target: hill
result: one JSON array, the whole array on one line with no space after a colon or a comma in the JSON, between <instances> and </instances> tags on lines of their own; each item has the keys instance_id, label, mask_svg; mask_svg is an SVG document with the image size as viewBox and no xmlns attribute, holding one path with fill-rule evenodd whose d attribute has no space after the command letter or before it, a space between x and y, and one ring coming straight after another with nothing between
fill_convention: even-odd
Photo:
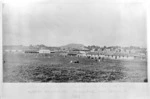
<instances>
[{"instance_id":1,"label":"hill","mask_svg":"<svg viewBox=\"0 0 150 99\"><path fill-rule=\"evenodd\" d=\"M63 49L71 50L74 49L78 49L82 50L86 48L85 47L83 44L78 44L70 43L72 44L68 44L60 47Z\"/></svg>"}]
</instances>

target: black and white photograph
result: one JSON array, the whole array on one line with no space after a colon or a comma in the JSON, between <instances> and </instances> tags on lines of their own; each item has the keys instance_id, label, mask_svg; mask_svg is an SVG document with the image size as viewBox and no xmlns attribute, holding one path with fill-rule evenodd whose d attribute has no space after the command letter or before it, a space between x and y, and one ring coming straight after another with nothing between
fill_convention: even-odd
<instances>
[{"instance_id":1,"label":"black and white photograph","mask_svg":"<svg viewBox=\"0 0 150 99\"><path fill-rule=\"evenodd\" d=\"M81 2L71 3L73 2L67 3L63 2L57 3L52 3L47 0L40 2L25 2L6 2L2 3L2 52L3 60L2 58L3 70L3 83L127 83L148 83L148 76L147 61L148 57L147 52L147 19L145 7L143 3L101 3L91 2L79 3Z\"/></svg>"}]
</instances>

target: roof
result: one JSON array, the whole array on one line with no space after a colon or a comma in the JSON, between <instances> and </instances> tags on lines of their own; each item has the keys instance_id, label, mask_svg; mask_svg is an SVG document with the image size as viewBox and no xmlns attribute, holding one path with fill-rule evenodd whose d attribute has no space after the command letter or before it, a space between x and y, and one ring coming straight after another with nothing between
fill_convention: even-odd
<instances>
[{"instance_id":1,"label":"roof","mask_svg":"<svg viewBox=\"0 0 150 99\"><path fill-rule=\"evenodd\" d=\"M72 51L67 54L79 54L79 52L73 51Z\"/></svg>"},{"instance_id":2,"label":"roof","mask_svg":"<svg viewBox=\"0 0 150 99\"><path fill-rule=\"evenodd\" d=\"M119 52L115 52L109 51L105 52L107 51L102 51L100 52L89 52L86 54L93 55L107 55L112 56L110 55L117 56L132 56L143 57L147 57L145 55L141 55L133 53Z\"/></svg>"},{"instance_id":3,"label":"roof","mask_svg":"<svg viewBox=\"0 0 150 99\"><path fill-rule=\"evenodd\" d=\"M51 51L48 49L38 49L41 50L45 50L43 51L47 50L45 51Z\"/></svg>"},{"instance_id":4,"label":"roof","mask_svg":"<svg viewBox=\"0 0 150 99\"><path fill-rule=\"evenodd\" d=\"M85 48L83 49L73 49L73 51L90 51L90 50Z\"/></svg>"},{"instance_id":5,"label":"roof","mask_svg":"<svg viewBox=\"0 0 150 99\"><path fill-rule=\"evenodd\" d=\"M86 54L93 55L99 55L101 53L97 52L89 52Z\"/></svg>"},{"instance_id":6,"label":"roof","mask_svg":"<svg viewBox=\"0 0 150 99\"><path fill-rule=\"evenodd\" d=\"M71 51L67 54L84 54L78 51Z\"/></svg>"}]
</instances>

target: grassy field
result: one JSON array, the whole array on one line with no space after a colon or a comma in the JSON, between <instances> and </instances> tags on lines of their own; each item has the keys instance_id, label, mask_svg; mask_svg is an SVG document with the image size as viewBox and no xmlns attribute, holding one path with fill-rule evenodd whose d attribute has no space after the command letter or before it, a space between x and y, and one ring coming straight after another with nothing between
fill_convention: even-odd
<instances>
[{"instance_id":1,"label":"grassy field","mask_svg":"<svg viewBox=\"0 0 150 99\"><path fill-rule=\"evenodd\" d=\"M61 56L57 54L51 54L47 55L41 54L34 54L14 53L4 53L3 58L4 62L3 65L3 81L6 82L143 82L147 77L147 62L145 61L131 61L111 60L106 60L99 62L96 61L91 59L86 58L82 58L67 56L68 57ZM71 59L73 61L77 60L80 62L78 63L70 63Z\"/></svg>"}]
</instances>

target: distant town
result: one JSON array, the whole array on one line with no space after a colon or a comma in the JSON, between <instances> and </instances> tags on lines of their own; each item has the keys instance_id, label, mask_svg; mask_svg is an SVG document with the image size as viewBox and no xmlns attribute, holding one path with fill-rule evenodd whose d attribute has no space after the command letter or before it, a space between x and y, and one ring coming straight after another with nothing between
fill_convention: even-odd
<instances>
[{"instance_id":1,"label":"distant town","mask_svg":"<svg viewBox=\"0 0 150 99\"><path fill-rule=\"evenodd\" d=\"M135 46L124 47L118 46L104 46L102 47L93 45L91 46L85 46L81 44L69 44L64 46L56 47L49 47L45 45L41 44L42 45L29 45L31 46L16 45L12 46L4 45L3 48L4 53L37 53L42 54L58 53L59 55L66 56L84 57L90 58L93 59L111 59L118 60L116 59L127 60L147 60L147 50L148 49Z\"/></svg>"},{"instance_id":2,"label":"distant town","mask_svg":"<svg viewBox=\"0 0 150 99\"><path fill-rule=\"evenodd\" d=\"M26 82L35 82L40 83L45 82L52 83L54 82L59 83L63 82L68 83L81 82L79 83L102 82L143 82L148 83L148 65L147 59L148 55L147 46L146 47L147 42L146 19L145 8L142 3L137 4L132 3L106 2L107 3L99 2L83 2L87 0L83 0L82 2L69 2L65 1L56 3L48 2L44 0L44 2L34 3L27 5L23 3L9 4L3 4L3 21L3 45L2 47L3 55L2 59L3 63L3 82L11 83ZM102 0L95 0L100 1Z\"/></svg>"}]
</instances>

